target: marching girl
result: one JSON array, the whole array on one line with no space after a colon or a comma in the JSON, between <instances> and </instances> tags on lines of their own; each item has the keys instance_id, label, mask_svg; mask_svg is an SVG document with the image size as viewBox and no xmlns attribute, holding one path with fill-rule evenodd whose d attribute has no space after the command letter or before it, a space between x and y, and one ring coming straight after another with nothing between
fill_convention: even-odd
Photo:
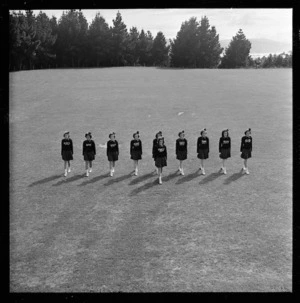
<instances>
[{"instance_id":1,"label":"marching girl","mask_svg":"<svg viewBox=\"0 0 300 303\"><path fill-rule=\"evenodd\" d=\"M250 128L244 132L245 136L242 137L241 141L241 145L240 149L241 153L241 158L245 159L244 160L244 165L242 171L242 172L246 172L244 173L249 174L248 166L247 165L247 161L252 155L251 156L252 150L252 137L250 136L251 134L251 130Z\"/></svg>"},{"instance_id":2,"label":"marching girl","mask_svg":"<svg viewBox=\"0 0 300 303\"><path fill-rule=\"evenodd\" d=\"M134 162L134 175L137 176L138 174L138 160L140 160L142 159L141 154L142 156L142 143L140 139L139 138L139 131L137 131L137 132L133 134L133 140L131 140L130 145L130 152L131 158Z\"/></svg>"},{"instance_id":3,"label":"marching girl","mask_svg":"<svg viewBox=\"0 0 300 303\"><path fill-rule=\"evenodd\" d=\"M154 150L155 164L158 169L159 179L159 184L162 184L162 171L163 167L167 166L167 149L164 143L164 139L163 137L159 137L158 139L158 143Z\"/></svg>"},{"instance_id":4,"label":"marching girl","mask_svg":"<svg viewBox=\"0 0 300 303\"><path fill-rule=\"evenodd\" d=\"M202 174L205 175L204 163L204 159L206 159L210 156L208 156L209 152L209 139L207 136L207 132L205 127L200 133L200 135L202 136L198 137L197 144L197 151L198 155L197 157L201 160L201 164L199 170L201 170Z\"/></svg>"},{"instance_id":5,"label":"marching girl","mask_svg":"<svg viewBox=\"0 0 300 303\"><path fill-rule=\"evenodd\" d=\"M66 177L68 172L71 172L70 164L70 160L73 160L73 146L72 139L70 139L69 131L65 131L67 132L64 132L63 137L64 137L61 142L61 154L62 158L64 161L64 176Z\"/></svg>"},{"instance_id":6,"label":"marching girl","mask_svg":"<svg viewBox=\"0 0 300 303\"><path fill-rule=\"evenodd\" d=\"M110 134L109 135L110 140L107 143L107 155L109 163L110 172L110 176L112 177L115 171L115 161L118 161L119 152L119 148L117 140L115 138L115 134L114 132Z\"/></svg>"},{"instance_id":7,"label":"marching girl","mask_svg":"<svg viewBox=\"0 0 300 303\"><path fill-rule=\"evenodd\" d=\"M220 172L222 172L225 174L227 174L225 164L226 158L227 160L230 156L231 158L231 139L229 136L229 130L227 129L225 130L223 130L222 133L221 137L219 141L219 149L220 157L222 160L222 166Z\"/></svg>"},{"instance_id":8,"label":"marching girl","mask_svg":"<svg viewBox=\"0 0 300 303\"><path fill-rule=\"evenodd\" d=\"M162 137L162 132L160 131L155 135L155 139L153 139L152 158L153 156L154 162L155 160L155 151L158 144L158 139ZM158 168L156 168L155 173L158 174Z\"/></svg>"},{"instance_id":9,"label":"marching girl","mask_svg":"<svg viewBox=\"0 0 300 303\"><path fill-rule=\"evenodd\" d=\"M180 175L184 175L183 166L183 161L187 159L187 140L183 137L185 136L184 131L179 132L178 136L180 137L176 140L176 157L179 161L179 172L182 174Z\"/></svg>"},{"instance_id":10,"label":"marching girl","mask_svg":"<svg viewBox=\"0 0 300 303\"><path fill-rule=\"evenodd\" d=\"M92 162L95 158L96 152L95 143L92 139L91 131L85 134L85 136L86 140L83 143L83 154L85 163L86 175L88 177L90 172L92 172Z\"/></svg>"}]
</instances>

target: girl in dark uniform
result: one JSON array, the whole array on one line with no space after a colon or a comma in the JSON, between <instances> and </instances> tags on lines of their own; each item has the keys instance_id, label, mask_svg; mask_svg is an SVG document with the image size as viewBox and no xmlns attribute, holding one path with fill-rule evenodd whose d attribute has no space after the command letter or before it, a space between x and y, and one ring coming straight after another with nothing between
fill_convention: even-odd
<instances>
[{"instance_id":1,"label":"girl in dark uniform","mask_svg":"<svg viewBox=\"0 0 300 303\"><path fill-rule=\"evenodd\" d=\"M130 141L130 152L131 158L134 162L134 175L138 176L138 160L141 160L142 158L142 143L140 139L139 138L139 131L138 131L132 135L134 139Z\"/></svg>"},{"instance_id":2,"label":"girl in dark uniform","mask_svg":"<svg viewBox=\"0 0 300 303\"><path fill-rule=\"evenodd\" d=\"M220 157L222 160L222 166L220 172L226 174L227 174L225 164L226 158L227 160L230 156L231 158L231 139L229 136L229 130L227 129L225 130L223 130L222 133L221 137L219 141L219 149Z\"/></svg>"},{"instance_id":3,"label":"girl in dark uniform","mask_svg":"<svg viewBox=\"0 0 300 303\"><path fill-rule=\"evenodd\" d=\"M185 136L184 131L179 132L178 136L180 137L176 140L176 158L180 161L179 164L179 172L182 174L180 175L184 175L183 167L182 162L187 159L187 140L183 137Z\"/></svg>"},{"instance_id":4,"label":"girl in dark uniform","mask_svg":"<svg viewBox=\"0 0 300 303\"><path fill-rule=\"evenodd\" d=\"M110 140L107 143L107 155L109 163L110 172L110 176L114 176L113 175L115 171L115 162L118 161L119 151L118 143L116 139L115 138L115 134L114 132L110 134L109 135Z\"/></svg>"},{"instance_id":5,"label":"girl in dark uniform","mask_svg":"<svg viewBox=\"0 0 300 303\"><path fill-rule=\"evenodd\" d=\"M92 139L91 131L85 134L85 136L86 140L83 143L83 154L85 163L86 175L88 177L90 172L92 172L92 162L95 158L96 152L95 143Z\"/></svg>"},{"instance_id":6,"label":"girl in dark uniform","mask_svg":"<svg viewBox=\"0 0 300 303\"><path fill-rule=\"evenodd\" d=\"M153 156L154 162L155 160L155 150L158 144L158 139L162 137L162 132L160 131L155 135L155 139L153 139L152 158ZM157 169L153 172L157 174L158 174L158 168L156 168Z\"/></svg>"},{"instance_id":7,"label":"girl in dark uniform","mask_svg":"<svg viewBox=\"0 0 300 303\"><path fill-rule=\"evenodd\" d=\"M64 176L67 176L68 171L70 174L71 170L70 165L70 160L73 160L73 146L72 139L70 139L69 132L70 131L67 131L63 134L64 138L61 142L61 154L62 158L64 161Z\"/></svg>"},{"instance_id":8,"label":"girl in dark uniform","mask_svg":"<svg viewBox=\"0 0 300 303\"><path fill-rule=\"evenodd\" d=\"M204 159L206 159L208 158L209 150L209 139L207 136L207 132L205 127L200 133L201 136L198 138L197 145L197 150L198 156L197 156L201 161L201 165L199 169L200 169L203 175L205 175L204 164Z\"/></svg>"},{"instance_id":9,"label":"girl in dark uniform","mask_svg":"<svg viewBox=\"0 0 300 303\"><path fill-rule=\"evenodd\" d=\"M244 165L242 171L244 173L249 174L249 172L247 164L247 160L252 157L252 143L251 130L250 128L244 132L245 136L242 137L241 141L241 145L240 149L241 153L241 158L245 159L244 160Z\"/></svg>"},{"instance_id":10,"label":"girl in dark uniform","mask_svg":"<svg viewBox=\"0 0 300 303\"><path fill-rule=\"evenodd\" d=\"M167 166L167 149L164 143L164 139L165 138L161 137L159 138L158 139L158 144L155 148L154 150L155 164L158 169L159 179L159 184L162 184L162 171L163 167Z\"/></svg>"}]
</instances>

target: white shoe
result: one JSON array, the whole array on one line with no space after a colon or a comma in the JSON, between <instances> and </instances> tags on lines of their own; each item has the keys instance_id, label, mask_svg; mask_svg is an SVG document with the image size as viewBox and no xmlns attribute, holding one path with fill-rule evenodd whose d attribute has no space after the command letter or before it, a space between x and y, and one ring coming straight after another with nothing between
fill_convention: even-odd
<instances>
[{"instance_id":1,"label":"white shoe","mask_svg":"<svg viewBox=\"0 0 300 303\"><path fill-rule=\"evenodd\" d=\"M91 169L90 167L89 172L92 172L92 168Z\"/></svg>"},{"instance_id":2,"label":"white shoe","mask_svg":"<svg viewBox=\"0 0 300 303\"><path fill-rule=\"evenodd\" d=\"M224 168L223 171L223 172L226 176L227 173L226 168Z\"/></svg>"},{"instance_id":3,"label":"white shoe","mask_svg":"<svg viewBox=\"0 0 300 303\"><path fill-rule=\"evenodd\" d=\"M67 170L65 170L64 175L66 178L67 174Z\"/></svg>"},{"instance_id":4,"label":"white shoe","mask_svg":"<svg viewBox=\"0 0 300 303\"><path fill-rule=\"evenodd\" d=\"M113 166L112 170L113 174L115 172L115 168Z\"/></svg>"},{"instance_id":5,"label":"white shoe","mask_svg":"<svg viewBox=\"0 0 300 303\"><path fill-rule=\"evenodd\" d=\"M246 174L249 174L249 171L247 167L246 172Z\"/></svg>"},{"instance_id":6,"label":"white shoe","mask_svg":"<svg viewBox=\"0 0 300 303\"><path fill-rule=\"evenodd\" d=\"M138 174L138 170L135 170L134 175L137 176Z\"/></svg>"},{"instance_id":7,"label":"white shoe","mask_svg":"<svg viewBox=\"0 0 300 303\"><path fill-rule=\"evenodd\" d=\"M89 175L89 171L87 169L86 173L86 177L90 176Z\"/></svg>"},{"instance_id":8,"label":"white shoe","mask_svg":"<svg viewBox=\"0 0 300 303\"><path fill-rule=\"evenodd\" d=\"M181 175L184 175L184 172L182 168L181 171Z\"/></svg>"},{"instance_id":9,"label":"white shoe","mask_svg":"<svg viewBox=\"0 0 300 303\"><path fill-rule=\"evenodd\" d=\"M159 179L159 184L162 184L162 180L160 176Z\"/></svg>"},{"instance_id":10,"label":"white shoe","mask_svg":"<svg viewBox=\"0 0 300 303\"><path fill-rule=\"evenodd\" d=\"M178 170L180 172L183 170L179 167Z\"/></svg>"},{"instance_id":11,"label":"white shoe","mask_svg":"<svg viewBox=\"0 0 300 303\"><path fill-rule=\"evenodd\" d=\"M68 173L70 173L71 172L71 168L69 167L68 169Z\"/></svg>"},{"instance_id":12,"label":"white shoe","mask_svg":"<svg viewBox=\"0 0 300 303\"><path fill-rule=\"evenodd\" d=\"M113 175L113 170L111 168L110 173L111 178Z\"/></svg>"},{"instance_id":13,"label":"white shoe","mask_svg":"<svg viewBox=\"0 0 300 303\"><path fill-rule=\"evenodd\" d=\"M203 167L202 172L202 174L205 175L205 171Z\"/></svg>"}]
</instances>

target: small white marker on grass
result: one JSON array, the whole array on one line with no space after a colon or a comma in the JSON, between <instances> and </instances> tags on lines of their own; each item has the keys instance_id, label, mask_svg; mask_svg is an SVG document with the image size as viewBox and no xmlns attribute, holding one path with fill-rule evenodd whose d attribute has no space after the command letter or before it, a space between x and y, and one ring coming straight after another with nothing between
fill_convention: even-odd
<instances>
[{"instance_id":1,"label":"small white marker on grass","mask_svg":"<svg viewBox=\"0 0 300 303\"><path fill-rule=\"evenodd\" d=\"M179 112L178 115L179 116L183 114L185 112Z\"/></svg>"}]
</instances>

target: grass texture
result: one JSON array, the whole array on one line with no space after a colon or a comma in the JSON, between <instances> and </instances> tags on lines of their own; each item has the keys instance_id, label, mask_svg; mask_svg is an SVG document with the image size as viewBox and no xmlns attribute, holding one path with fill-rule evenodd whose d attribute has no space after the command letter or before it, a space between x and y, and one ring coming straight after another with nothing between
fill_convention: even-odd
<instances>
[{"instance_id":1,"label":"grass texture","mask_svg":"<svg viewBox=\"0 0 300 303\"><path fill-rule=\"evenodd\" d=\"M10 292L283 292L292 292L292 73L291 69L249 70L223 70L136 68L118 68L21 71L10 73ZM160 129L163 133L168 151L168 165L163 172L163 184L159 185L154 173L154 162L151 156L152 140ZM82 150L83 135L90 130L96 143L97 153L90 176L85 178ZM74 159L71 163L73 172L63 178L63 162L60 155L60 144L64 130L69 130L74 146ZM218 174L221 164L218 151L218 143L221 131L229 127L232 143L232 156L227 162L227 175ZM115 131L120 147L120 154L114 177L108 177L109 167L104 146L111 131ZM196 144L200 129L207 128L210 145L209 159L205 161L206 175L199 175ZM143 158L140 162L139 177L131 176L133 164L129 154L129 145L133 133L139 129L143 146ZM248 127L252 128L253 156L248 162L250 175L241 175L242 161L239 150L241 138ZM185 130L188 146L188 159L184 162L185 176L177 174L178 162L175 157L175 141L180 130Z\"/></svg>"}]
</instances>

